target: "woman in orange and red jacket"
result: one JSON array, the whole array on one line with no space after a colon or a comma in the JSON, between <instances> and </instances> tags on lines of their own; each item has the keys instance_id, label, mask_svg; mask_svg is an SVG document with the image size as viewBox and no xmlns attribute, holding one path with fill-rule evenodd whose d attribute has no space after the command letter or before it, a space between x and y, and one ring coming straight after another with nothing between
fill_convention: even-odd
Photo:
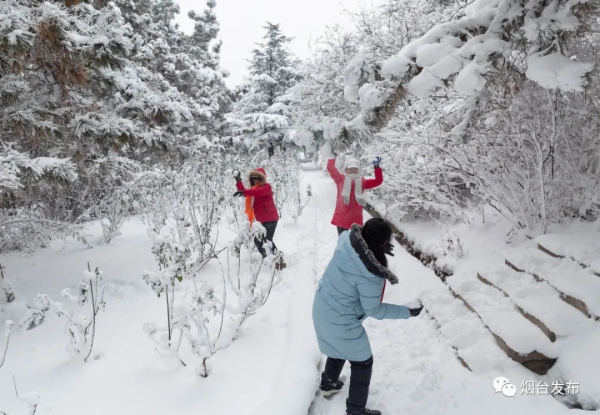
<instances>
[{"instance_id":1,"label":"woman in orange and red jacket","mask_svg":"<svg viewBox=\"0 0 600 415\"><path fill-rule=\"evenodd\" d=\"M271 185L267 183L265 170L262 168L258 168L250 172L248 178L251 189L245 188L241 178L240 172L236 170L233 174L236 181L236 186L238 190L234 195L239 197L246 196L246 213L251 225L255 220L261 223L267 234L259 239L255 237L255 244L264 259L267 255L266 251L263 246L266 242L271 242L271 254L276 255L278 251L273 241L274 234L279 220L279 215L274 200Z\"/></svg>"}]
</instances>

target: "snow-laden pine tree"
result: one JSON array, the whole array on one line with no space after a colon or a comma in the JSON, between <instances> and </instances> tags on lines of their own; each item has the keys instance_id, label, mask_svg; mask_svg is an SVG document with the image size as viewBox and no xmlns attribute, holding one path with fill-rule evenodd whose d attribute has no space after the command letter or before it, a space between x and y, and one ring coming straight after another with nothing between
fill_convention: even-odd
<instances>
[{"instance_id":1,"label":"snow-laden pine tree","mask_svg":"<svg viewBox=\"0 0 600 415\"><path fill-rule=\"evenodd\" d=\"M85 2L68 8L60 2L21 1L0 3L0 99L2 103L0 118L3 163L12 173L12 186L0 189L2 212L0 221L5 249L12 242L27 245L38 224L49 224L56 220L78 220L101 197L95 190L102 186L99 182L108 177L111 183L119 174L98 174L100 166L103 173L120 164L118 153L144 145L151 146L159 139L146 128L142 105L136 105L137 111L130 111L126 105L136 98L152 95L152 91L139 76L126 57L132 46L129 27L124 24L119 9L112 5L98 10ZM111 163L102 163L110 157Z\"/></svg>"},{"instance_id":2,"label":"snow-laden pine tree","mask_svg":"<svg viewBox=\"0 0 600 415\"><path fill-rule=\"evenodd\" d=\"M210 147L217 141L227 94L218 65L218 44L215 39L218 29L213 14L214 2L209 2L209 12L197 20L195 35L185 36L171 22L178 9L172 1L108 2L41 2L26 0L0 3L0 133L2 144L0 151L0 223L2 238L0 249L19 248L35 240L43 243L56 228L70 228L65 224L112 215L120 220L132 210L121 189L149 164L166 163L175 156L179 159Z\"/></svg>"},{"instance_id":3,"label":"snow-laden pine tree","mask_svg":"<svg viewBox=\"0 0 600 415\"><path fill-rule=\"evenodd\" d=\"M181 103L190 109L191 122L182 124L180 128L170 131L169 142L176 146L179 154L184 156L207 149L219 140L219 132L223 119L223 114L227 111L229 103L228 91L224 83L224 75L220 68L220 43L217 39L219 28L214 10L216 3L212 0L207 1L207 8L201 16L190 11L190 18L196 22L193 34L189 36L180 31L174 23L174 18L179 12L179 6L172 0L142 0L136 2L118 1L126 20L134 29L135 50L132 59L152 72L157 86L167 95L176 96Z\"/></svg>"},{"instance_id":4,"label":"snow-laden pine tree","mask_svg":"<svg viewBox=\"0 0 600 415\"><path fill-rule=\"evenodd\" d=\"M188 82L179 77L188 86L183 90L201 103L206 109L203 115L203 132L213 144L221 143L221 137L224 133L225 114L230 110L231 102L231 93L224 83L224 78L229 74L220 68L220 53L222 41L217 38L220 29L215 12L216 5L215 0L207 0L207 7L201 16L190 11L189 17L195 22L193 35L187 37L184 46L190 55L198 60L204 69L196 73L197 80Z\"/></svg>"},{"instance_id":5,"label":"snow-laden pine tree","mask_svg":"<svg viewBox=\"0 0 600 415\"><path fill-rule=\"evenodd\" d=\"M242 139L248 148L255 149L270 148L269 153L273 153L274 147L283 144L288 136L292 119L292 113L291 104L295 98L290 89L300 80L300 73L297 62L286 46L292 39L282 33L279 25L267 22L264 28L266 32L261 43L252 52L249 68L250 75L243 84L236 89L236 98L233 119L237 121L233 134Z\"/></svg>"}]
</instances>

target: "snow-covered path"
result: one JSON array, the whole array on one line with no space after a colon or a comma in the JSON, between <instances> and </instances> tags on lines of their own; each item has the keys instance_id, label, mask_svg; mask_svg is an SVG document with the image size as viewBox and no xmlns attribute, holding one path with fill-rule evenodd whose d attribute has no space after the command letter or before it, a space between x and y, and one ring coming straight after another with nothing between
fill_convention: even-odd
<instances>
[{"instance_id":1,"label":"snow-covered path","mask_svg":"<svg viewBox=\"0 0 600 415\"><path fill-rule=\"evenodd\" d=\"M0 258L17 291L31 299L40 289L57 298L61 289L77 283L88 261L102 269L110 283L106 312L100 315L97 349L101 357L87 364L72 363L64 350L67 341L62 322L52 316L38 329L13 335L6 363L0 370L0 410L12 414L26 413L26 408L18 402L13 390L13 374L21 393L34 390L43 395L37 414L78 415L82 413L119 415L209 414L246 415L305 415L313 401L311 413L315 415L344 415L347 389L329 401L315 395L319 372L317 366L323 357L319 354L311 320L311 310L315 286L331 256L337 240L335 228L330 223L335 198L333 182L323 171L305 171L305 181L311 184L314 196L296 225L284 217L275 236L276 243L285 252L288 268L282 272L283 281L275 289L266 305L250 318L236 341L211 359L211 373L206 380L158 356L141 328L144 322L163 320L164 305L142 282L141 272L155 266L144 226L134 221L127 223L122 236L109 245L96 244L92 251L70 242L65 250L51 247L32 256L7 255ZM484 408L487 415L525 414L556 415L566 410L551 397L519 396L509 399L492 391L492 379L506 375L517 387L522 379L532 380L531 374L516 364L508 366L502 373L474 374L462 367L430 318L424 313L418 318L395 321L367 320L366 326L373 348L375 361L369 406L382 410L385 415L480 414ZM389 266L400 278L400 284L386 288L385 301L400 304L418 297L423 290L446 290L440 280L401 248L397 247Z\"/></svg>"}]
</instances>

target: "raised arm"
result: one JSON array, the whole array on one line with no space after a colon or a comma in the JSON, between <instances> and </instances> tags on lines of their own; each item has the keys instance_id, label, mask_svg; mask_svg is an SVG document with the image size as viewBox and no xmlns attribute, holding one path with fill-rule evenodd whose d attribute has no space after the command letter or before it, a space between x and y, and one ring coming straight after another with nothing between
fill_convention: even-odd
<instances>
[{"instance_id":1,"label":"raised arm","mask_svg":"<svg viewBox=\"0 0 600 415\"><path fill-rule=\"evenodd\" d=\"M240 180L239 179L236 183L236 188L240 191L244 191L246 190L244 186L242 181Z\"/></svg>"},{"instance_id":2,"label":"raised arm","mask_svg":"<svg viewBox=\"0 0 600 415\"><path fill-rule=\"evenodd\" d=\"M335 159L329 159L327 165L327 170L334 181L338 182L339 181L343 178L343 176L339 171L335 165Z\"/></svg>"},{"instance_id":3,"label":"raised arm","mask_svg":"<svg viewBox=\"0 0 600 415\"><path fill-rule=\"evenodd\" d=\"M379 320L388 319L408 319L410 316L410 311L406 306L384 303L381 302L381 297L384 284L384 280L376 281L370 278L363 277L358 280L357 287L362 307L366 314L369 316Z\"/></svg>"},{"instance_id":4,"label":"raised arm","mask_svg":"<svg viewBox=\"0 0 600 415\"><path fill-rule=\"evenodd\" d=\"M363 189L365 190L374 188L380 186L383 182L383 176L382 169L378 166L374 168L375 175L375 179L364 179L363 184Z\"/></svg>"},{"instance_id":5,"label":"raised arm","mask_svg":"<svg viewBox=\"0 0 600 415\"><path fill-rule=\"evenodd\" d=\"M258 187L258 188L254 189L244 189L242 184L242 190L238 185L238 189L239 189L244 192L244 196L251 197L261 197L266 196L272 193L272 190L269 184Z\"/></svg>"}]
</instances>

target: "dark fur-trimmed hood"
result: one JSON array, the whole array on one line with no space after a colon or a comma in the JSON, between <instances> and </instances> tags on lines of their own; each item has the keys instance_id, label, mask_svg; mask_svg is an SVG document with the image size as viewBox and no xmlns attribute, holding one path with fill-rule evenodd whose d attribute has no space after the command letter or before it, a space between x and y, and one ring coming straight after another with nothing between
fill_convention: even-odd
<instances>
[{"instance_id":1,"label":"dark fur-trimmed hood","mask_svg":"<svg viewBox=\"0 0 600 415\"><path fill-rule=\"evenodd\" d=\"M398 283L398 278L387 268L379 263L372 251L371 252L361 233L362 227L357 224L353 224L350 233L350 241L351 245L358 255L360 259L367 269L370 272L380 277L387 279L392 284Z\"/></svg>"},{"instance_id":2,"label":"dark fur-trimmed hood","mask_svg":"<svg viewBox=\"0 0 600 415\"><path fill-rule=\"evenodd\" d=\"M251 185L251 182L250 177L254 175L256 176L260 176L262 180L262 182L261 184L263 185L267 183L266 175L266 171L262 168L257 168L249 173L248 176L248 181Z\"/></svg>"}]
</instances>

